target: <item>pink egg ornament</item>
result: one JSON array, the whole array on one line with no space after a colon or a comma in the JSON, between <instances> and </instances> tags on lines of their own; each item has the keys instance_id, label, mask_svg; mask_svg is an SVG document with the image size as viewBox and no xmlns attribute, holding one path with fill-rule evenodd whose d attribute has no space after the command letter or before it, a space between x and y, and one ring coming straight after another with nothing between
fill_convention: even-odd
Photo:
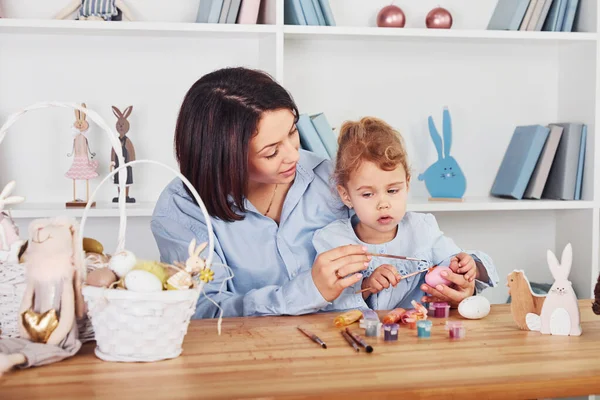
<instances>
[{"instance_id":1,"label":"pink egg ornament","mask_svg":"<svg viewBox=\"0 0 600 400\"><path fill-rule=\"evenodd\" d=\"M377 16L377 26L380 27L403 28L406 22L406 18L404 12L398 7L394 5L390 5L382 8L379 12Z\"/></svg>"},{"instance_id":2,"label":"pink egg ornament","mask_svg":"<svg viewBox=\"0 0 600 400\"><path fill-rule=\"evenodd\" d=\"M453 23L453 19L451 13L447 10L441 7L437 7L430 11L426 17L426 24L427 28L432 29L450 29Z\"/></svg>"},{"instance_id":3,"label":"pink egg ornament","mask_svg":"<svg viewBox=\"0 0 600 400\"><path fill-rule=\"evenodd\" d=\"M435 266L428 272L425 277L425 281L429 286L434 287L441 284L448 286L452 286L452 283L440 274L444 271L448 271L451 269L447 266Z\"/></svg>"}]
</instances>

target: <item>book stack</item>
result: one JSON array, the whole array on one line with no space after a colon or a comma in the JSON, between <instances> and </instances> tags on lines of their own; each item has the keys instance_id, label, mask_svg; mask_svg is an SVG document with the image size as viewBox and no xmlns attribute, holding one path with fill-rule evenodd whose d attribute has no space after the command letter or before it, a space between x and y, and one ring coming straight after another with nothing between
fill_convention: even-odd
<instances>
[{"instance_id":1,"label":"book stack","mask_svg":"<svg viewBox=\"0 0 600 400\"><path fill-rule=\"evenodd\" d=\"M333 14L330 7L329 0L284 0L284 22L288 25L304 25L327 26L335 26L335 22Z\"/></svg>"},{"instance_id":2,"label":"book stack","mask_svg":"<svg viewBox=\"0 0 600 400\"><path fill-rule=\"evenodd\" d=\"M578 10L579 0L498 0L496 7L488 26L488 30L507 30L569 32L573 31L574 21Z\"/></svg>"},{"instance_id":3,"label":"book stack","mask_svg":"<svg viewBox=\"0 0 600 400\"><path fill-rule=\"evenodd\" d=\"M581 190L583 178L587 132L587 125L579 123L566 122L550 124L546 126L538 125L518 126L515 130L505 154L491 190L491 195L505 198L524 199L581 200Z\"/></svg>"},{"instance_id":4,"label":"book stack","mask_svg":"<svg viewBox=\"0 0 600 400\"><path fill-rule=\"evenodd\" d=\"M257 24L261 0L202 0L199 7L196 22L201 23L252 24Z\"/></svg>"},{"instance_id":5,"label":"book stack","mask_svg":"<svg viewBox=\"0 0 600 400\"><path fill-rule=\"evenodd\" d=\"M310 151L326 159L334 160L337 153L337 139L335 134L324 113L319 113L313 115L301 114L296 125L299 132L301 147L306 150Z\"/></svg>"}]
</instances>

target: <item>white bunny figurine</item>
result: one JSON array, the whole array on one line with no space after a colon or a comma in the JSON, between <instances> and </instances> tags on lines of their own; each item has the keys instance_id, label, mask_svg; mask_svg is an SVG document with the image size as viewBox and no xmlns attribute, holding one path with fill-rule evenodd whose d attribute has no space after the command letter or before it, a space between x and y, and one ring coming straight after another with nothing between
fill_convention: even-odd
<instances>
[{"instance_id":1,"label":"white bunny figurine","mask_svg":"<svg viewBox=\"0 0 600 400\"><path fill-rule=\"evenodd\" d=\"M4 188L0 194L0 263L7 262L18 262L18 254L25 241L20 239L18 228L10 216L4 210L6 205L15 204L23 202L24 198L20 196L9 196L16 184L15 181L10 181Z\"/></svg>"},{"instance_id":2,"label":"white bunny figurine","mask_svg":"<svg viewBox=\"0 0 600 400\"><path fill-rule=\"evenodd\" d=\"M549 249L547 252L547 259L549 267L555 281L549 291L543 304L540 316L529 312L526 317L526 321L530 330L535 331L539 331L543 334L561 335L568 336L577 336L581 335L582 331L580 324L580 313L577 298L572 287L572 283L568 279L572 264L572 247L570 243L564 248L560 264L555 255Z\"/></svg>"}]
</instances>

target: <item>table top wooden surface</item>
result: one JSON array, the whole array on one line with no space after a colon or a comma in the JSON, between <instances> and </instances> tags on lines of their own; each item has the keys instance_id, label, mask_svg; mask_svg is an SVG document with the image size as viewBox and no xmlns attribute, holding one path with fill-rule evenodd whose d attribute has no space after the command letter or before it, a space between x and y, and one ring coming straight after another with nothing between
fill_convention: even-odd
<instances>
[{"instance_id":1,"label":"table top wooden surface","mask_svg":"<svg viewBox=\"0 0 600 400\"><path fill-rule=\"evenodd\" d=\"M365 337L357 322L350 327L374 346L374 353L355 352L345 341L333 324L334 313L289 317L258 317L223 319L222 336L217 335L216 320L192 320L184 345L184 352L179 358L155 363L115 363L102 361L94 356L94 343L86 344L77 356L52 365L11 372L0 378L0 399L60 399L104 398L114 400L130 396L134 398L279 398L283 397L362 398L453 398L537 398L600 394L600 317L591 312L591 300L581 300L582 333L580 337L543 336L536 332L519 331L512 321L508 305L493 305L491 313L483 320L463 320L467 330L465 339L451 340L444 329L445 320L432 318L433 326L431 339L417 339L415 330L401 326L398 342L384 342L383 338ZM310 329L328 344L326 350L297 331L297 326ZM451 310L451 319L462 319L455 310Z\"/></svg>"}]
</instances>

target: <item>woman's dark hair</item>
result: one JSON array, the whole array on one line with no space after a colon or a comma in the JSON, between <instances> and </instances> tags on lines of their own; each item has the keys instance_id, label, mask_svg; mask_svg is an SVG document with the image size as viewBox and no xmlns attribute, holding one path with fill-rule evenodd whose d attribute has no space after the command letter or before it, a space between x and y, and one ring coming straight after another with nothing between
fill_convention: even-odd
<instances>
[{"instance_id":1,"label":"woman's dark hair","mask_svg":"<svg viewBox=\"0 0 600 400\"><path fill-rule=\"evenodd\" d=\"M175 135L175 150L181 173L189 180L197 191L211 216L229 222L243 219L245 211L244 198L247 194L248 176L248 156L250 139L256 134L259 121L264 112L282 109L291 109L297 121L298 109L290 94L269 75L265 72L241 67L220 69L203 76L189 89L183 101L177 121Z\"/></svg>"}]
</instances>

